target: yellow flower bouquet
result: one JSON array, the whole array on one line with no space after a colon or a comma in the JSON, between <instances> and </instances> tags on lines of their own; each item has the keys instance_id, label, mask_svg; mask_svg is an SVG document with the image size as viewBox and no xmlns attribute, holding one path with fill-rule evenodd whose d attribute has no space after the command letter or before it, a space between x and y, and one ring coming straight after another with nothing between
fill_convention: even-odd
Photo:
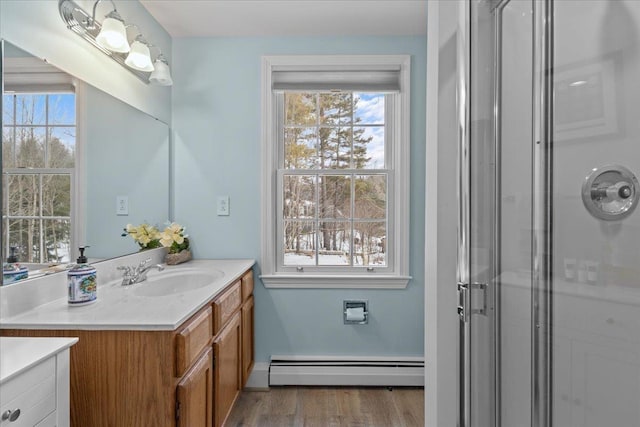
<instances>
[{"instance_id":1,"label":"yellow flower bouquet","mask_svg":"<svg viewBox=\"0 0 640 427\"><path fill-rule=\"evenodd\" d=\"M123 236L130 235L142 250L164 247L168 249L168 254L165 260L168 264L176 264L190 260L191 258L190 246L188 236L185 232L185 227L177 223L173 222L167 224L164 230L160 232L157 227L144 223L137 226L128 223L124 230Z\"/></svg>"}]
</instances>

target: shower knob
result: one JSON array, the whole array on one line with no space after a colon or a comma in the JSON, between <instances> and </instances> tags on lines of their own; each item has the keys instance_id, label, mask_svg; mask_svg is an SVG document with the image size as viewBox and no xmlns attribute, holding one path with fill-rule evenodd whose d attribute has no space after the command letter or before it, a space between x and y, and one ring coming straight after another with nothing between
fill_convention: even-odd
<instances>
[{"instance_id":1,"label":"shower knob","mask_svg":"<svg viewBox=\"0 0 640 427\"><path fill-rule=\"evenodd\" d=\"M607 165L602 167L593 169L590 174L586 177L582 187L582 196L583 202L588 211L596 218L606 220L619 220L631 214L638 203L638 199L640 196L640 187L637 179L633 173L628 169L619 165Z\"/></svg>"},{"instance_id":2,"label":"shower knob","mask_svg":"<svg viewBox=\"0 0 640 427\"><path fill-rule=\"evenodd\" d=\"M625 199L629 198L632 194L632 192L631 188L627 185L623 185L618 191L618 195L622 198Z\"/></svg>"}]
</instances>

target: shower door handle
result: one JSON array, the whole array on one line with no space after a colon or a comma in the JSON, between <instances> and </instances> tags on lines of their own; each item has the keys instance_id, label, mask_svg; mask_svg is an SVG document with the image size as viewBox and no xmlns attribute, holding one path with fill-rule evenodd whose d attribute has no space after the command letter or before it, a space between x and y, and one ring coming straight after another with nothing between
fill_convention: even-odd
<instances>
[{"instance_id":1,"label":"shower door handle","mask_svg":"<svg viewBox=\"0 0 640 427\"><path fill-rule=\"evenodd\" d=\"M465 283L458 283L458 303L457 312L460 318L460 320L466 323L470 320L470 316L474 314L487 315L487 291L488 285L485 283L480 283L474 282L469 284ZM473 308L474 299L472 297L474 293L474 290L482 291L481 308Z\"/></svg>"},{"instance_id":2,"label":"shower door handle","mask_svg":"<svg viewBox=\"0 0 640 427\"><path fill-rule=\"evenodd\" d=\"M464 323L468 322L471 313L470 306L470 298L469 285L464 283L458 283L458 303L457 312L460 319Z\"/></svg>"}]
</instances>

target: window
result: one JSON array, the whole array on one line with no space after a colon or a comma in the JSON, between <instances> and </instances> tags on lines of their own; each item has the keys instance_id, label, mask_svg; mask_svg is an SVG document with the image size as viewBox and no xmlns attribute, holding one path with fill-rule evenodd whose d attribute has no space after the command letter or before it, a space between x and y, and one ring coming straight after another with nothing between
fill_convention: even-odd
<instances>
[{"instance_id":1,"label":"window","mask_svg":"<svg viewBox=\"0 0 640 427\"><path fill-rule=\"evenodd\" d=\"M263 242L263 282L270 287L405 287L408 281L409 163L409 58L405 56L305 56L301 57L264 57L263 62Z\"/></svg>"},{"instance_id":2,"label":"window","mask_svg":"<svg viewBox=\"0 0 640 427\"><path fill-rule=\"evenodd\" d=\"M72 209L73 177L75 164L76 122L75 94L67 92L36 93L14 91L3 95L2 165L3 169L3 241L7 246L3 249L6 255L11 247L15 247L20 262L70 262L72 226L71 218Z\"/></svg>"}]
</instances>

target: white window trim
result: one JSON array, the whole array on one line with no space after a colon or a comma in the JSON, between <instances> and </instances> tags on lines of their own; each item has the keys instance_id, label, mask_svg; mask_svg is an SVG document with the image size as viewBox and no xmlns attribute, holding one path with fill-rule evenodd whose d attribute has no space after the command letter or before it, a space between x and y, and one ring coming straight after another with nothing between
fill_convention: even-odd
<instances>
[{"instance_id":1,"label":"white window trim","mask_svg":"<svg viewBox=\"0 0 640 427\"><path fill-rule=\"evenodd\" d=\"M262 130L261 213L261 263L262 273L260 277L267 288L352 288L397 289L405 288L411 278L409 274L409 232L410 206L409 201L410 179L410 55L296 55L294 56L266 56L262 57L261 78L262 99L261 104ZM332 273L278 272L276 250L278 152L274 148L278 146L278 129L274 122L277 111L277 98L272 89L272 72L283 67L298 67L344 69L356 66L369 67L386 67L395 65L400 67L400 92L397 96L397 106L394 117L390 117L394 124L392 139L400 142L390 145L394 173L393 186L394 204L390 206L389 217L393 222L395 252L386 273L368 272L364 274L360 272L349 274L344 272Z\"/></svg>"}]
</instances>

